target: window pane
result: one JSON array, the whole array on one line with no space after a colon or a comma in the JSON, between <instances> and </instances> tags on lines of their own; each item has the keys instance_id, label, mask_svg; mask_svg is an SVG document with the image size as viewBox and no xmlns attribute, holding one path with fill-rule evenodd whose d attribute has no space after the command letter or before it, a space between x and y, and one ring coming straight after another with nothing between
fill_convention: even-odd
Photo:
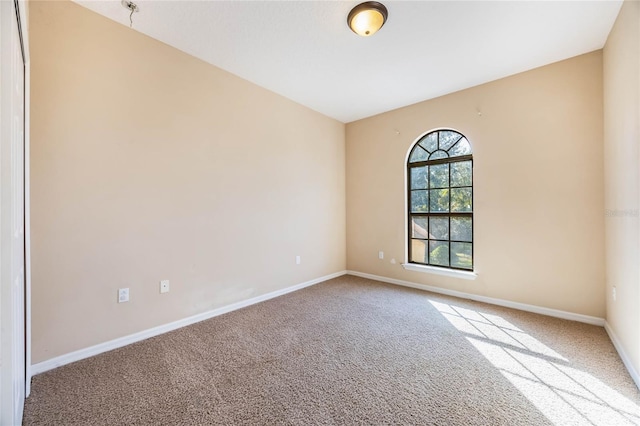
<instances>
[{"instance_id":1,"label":"window pane","mask_svg":"<svg viewBox=\"0 0 640 426\"><path fill-rule=\"evenodd\" d=\"M428 186L428 169L427 165L422 167L417 167L411 168L411 189L426 189Z\"/></svg>"},{"instance_id":2,"label":"window pane","mask_svg":"<svg viewBox=\"0 0 640 426\"><path fill-rule=\"evenodd\" d=\"M433 265L445 266L449 266L449 246L447 242L433 241L429 241L429 263Z\"/></svg>"},{"instance_id":3,"label":"window pane","mask_svg":"<svg viewBox=\"0 0 640 426\"><path fill-rule=\"evenodd\" d=\"M437 159L448 158L448 154L445 151L439 150L437 151L436 151L429 156L429 160L433 160Z\"/></svg>"},{"instance_id":4,"label":"window pane","mask_svg":"<svg viewBox=\"0 0 640 426\"><path fill-rule=\"evenodd\" d=\"M465 241L472 242L472 219L464 217L451 217L451 240L460 241Z\"/></svg>"},{"instance_id":5,"label":"window pane","mask_svg":"<svg viewBox=\"0 0 640 426\"><path fill-rule=\"evenodd\" d=\"M440 164L436 165L430 166L430 188L447 188L449 185L449 164Z\"/></svg>"},{"instance_id":6,"label":"window pane","mask_svg":"<svg viewBox=\"0 0 640 426\"><path fill-rule=\"evenodd\" d=\"M472 243L451 243L451 266L454 267L468 269L472 269Z\"/></svg>"},{"instance_id":7,"label":"window pane","mask_svg":"<svg viewBox=\"0 0 640 426\"><path fill-rule=\"evenodd\" d=\"M472 192L471 188L451 188L451 212L472 212Z\"/></svg>"},{"instance_id":8,"label":"window pane","mask_svg":"<svg viewBox=\"0 0 640 426\"><path fill-rule=\"evenodd\" d=\"M451 187L472 186L472 170L471 161L465 161L461 162L453 163L450 165L451 181Z\"/></svg>"},{"instance_id":9,"label":"window pane","mask_svg":"<svg viewBox=\"0 0 640 426\"><path fill-rule=\"evenodd\" d=\"M420 147L416 145L413 150L410 156L409 162L411 163L414 162L427 160L429 154L424 150Z\"/></svg>"},{"instance_id":10,"label":"window pane","mask_svg":"<svg viewBox=\"0 0 640 426\"><path fill-rule=\"evenodd\" d=\"M430 190L430 212L449 212L449 189Z\"/></svg>"},{"instance_id":11,"label":"window pane","mask_svg":"<svg viewBox=\"0 0 640 426\"><path fill-rule=\"evenodd\" d=\"M426 247L426 241L420 240L411 240L411 261L421 263L427 264L427 255L428 255Z\"/></svg>"},{"instance_id":12,"label":"window pane","mask_svg":"<svg viewBox=\"0 0 640 426\"><path fill-rule=\"evenodd\" d=\"M425 190L420 190L416 191L411 191L411 212L427 212L428 210L429 193Z\"/></svg>"},{"instance_id":13,"label":"window pane","mask_svg":"<svg viewBox=\"0 0 640 426\"><path fill-rule=\"evenodd\" d=\"M428 234L427 230L428 228L428 217L412 217L412 238L421 238L428 239Z\"/></svg>"},{"instance_id":14,"label":"window pane","mask_svg":"<svg viewBox=\"0 0 640 426\"><path fill-rule=\"evenodd\" d=\"M445 240L449 240L449 221L448 217L444 218L431 217L429 223L429 239Z\"/></svg>"},{"instance_id":15,"label":"window pane","mask_svg":"<svg viewBox=\"0 0 640 426\"><path fill-rule=\"evenodd\" d=\"M458 156L469 155L473 152L471 152L471 147L468 141L464 138L462 138L459 142L454 145L449 152L449 156L451 157Z\"/></svg>"},{"instance_id":16,"label":"window pane","mask_svg":"<svg viewBox=\"0 0 640 426\"><path fill-rule=\"evenodd\" d=\"M449 131L440 131L439 149L447 150L455 143L461 138L461 135L455 132Z\"/></svg>"},{"instance_id":17,"label":"window pane","mask_svg":"<svg viewBox=\"0 0 640 426\"><path fill-rule=\"evenodd\" d=\"M419 144L429 152L433 152L438 149L437 148L437 132L433 132L428 135L422 139L419 143Z\"/></svg>"}]
</instances>

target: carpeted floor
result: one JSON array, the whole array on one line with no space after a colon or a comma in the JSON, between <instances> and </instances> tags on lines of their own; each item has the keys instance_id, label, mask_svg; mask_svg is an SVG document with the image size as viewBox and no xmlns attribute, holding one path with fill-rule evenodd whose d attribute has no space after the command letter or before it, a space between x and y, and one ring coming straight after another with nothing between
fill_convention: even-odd
<instances>
[{"instance_id":1,"label":"carpeted floor","mask_svg":"<svg viewBox=\"0 0 640 426\"><path fill-rule=\"evenodd\" d=\"M24 414L24 425L213 425L254 424L303 425L402 424L425 425L611 425L640 424L640 395L602 328L394 286L351 276L345 276L293 293L35 376Z\"/></svg>"}]
</instances>

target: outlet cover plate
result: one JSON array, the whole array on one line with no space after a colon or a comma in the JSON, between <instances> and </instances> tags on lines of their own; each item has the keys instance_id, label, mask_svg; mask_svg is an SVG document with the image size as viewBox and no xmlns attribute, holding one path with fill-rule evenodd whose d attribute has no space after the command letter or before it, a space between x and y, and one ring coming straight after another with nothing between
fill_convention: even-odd
<instances>
[{"instance_id":1,"label":"outlet cover plate","mask_svg":"<svg viewBox=\"0 0 640 426\"><path fill-rule=\"evenodd\" d=\"M170 291L170 281L168 280L161 280L160 283L160 293L166 293Z\"/></svg>"}]
</instances>

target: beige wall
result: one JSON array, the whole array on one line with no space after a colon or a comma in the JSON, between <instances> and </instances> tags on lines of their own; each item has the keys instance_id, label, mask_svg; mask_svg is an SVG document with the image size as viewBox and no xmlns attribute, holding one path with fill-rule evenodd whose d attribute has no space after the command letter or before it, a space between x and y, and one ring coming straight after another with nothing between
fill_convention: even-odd
<instances>
[{"instance_id":1,"label":"beige wall","mask_svg":"<svg viewBox=\"0 0 640 426\"><path fill-rule=\"evenodd\" d=\"M31 143L33 363L66 353L345 269L345 200L344 125L69 2L31 3L32 113ZM117 288L130 287L131 302L117 305ZM159 295L159 280L171 279L171 293ZM295 255L303 256L301 265L295 265Z\"/></svg>"},{"instance_id":2,"label":"beige wall","mask_svg":"<svg viewBox=\"0 0 640 426\"><path fill-rule=\"evenodd\" d=\"M636 371L640 373L640 228L639 224L640 192L640 3L636 1L625 1L605 46L603 59L604 71L604 118L605 174L606 241L607 321L620 340ZM612 286L616 286L617 300L612 300Z\"/></svg>"},{"instance_id":3,"label":"beige wall","mask_svg":"<svg viewBox=\"0 0 640 426\"><path fill-rule=\"evenodd\" d=\"M597 317L605 317L604 274L602 52L598 51L473 88L348 124L347 133L347 268L351 270ZM439 127L455 128L468 137L474 150L475 266L479 277L472 281L404 270L400 264L405 261L405 158L413 142L424 132ZM385 260L378 260L378 250L385 251Z\"/></svg>"}]
</instances>

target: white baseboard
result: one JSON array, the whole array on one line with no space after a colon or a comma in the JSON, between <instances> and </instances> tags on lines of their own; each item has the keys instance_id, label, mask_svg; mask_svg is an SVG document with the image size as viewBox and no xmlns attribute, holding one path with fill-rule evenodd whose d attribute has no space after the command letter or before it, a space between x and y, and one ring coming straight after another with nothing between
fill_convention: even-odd
<instances>
[{"instance_id":1,"label":"white baseboard","mask_svg":"<svg viewBox=\"0 0 640 426\"><path fill-rule=\"evenodd\" d=\"M374 275L355 271L347 271L348 274L392 284L424 290L432 292L476 301L520 310L559 318L581 322L598 326L604 326L605 320L601 318L574 313L511 301L483 296L437 287Z\"/></svg>"},{"instance_id":2,"label":"white baseboard","mask_svg":"<svg viewBox=\"0 0 640 426\"><path fill-rule=\"evenodd\" d=\"M258 303L326 281L347 274L346 270L321 277L299 284L245 300L166 324L79 350L44 361L31 366L31 372L32 376L42 373L67 364L84 359L165 333L199 322Z\"/></svg>"},{"instance_id":3,"label":"white baseboard","mask_svg":"<svg viewBox=\"0 0 640 426\"><path fill-rule=\"evenodd\" d=\"M611 340L621 359L635 383L640 390L640 376L635 368L631 362L629 357L625 351L618 337L607 321L605 320L604 327Z\"/></svg>"}]
</instances>

